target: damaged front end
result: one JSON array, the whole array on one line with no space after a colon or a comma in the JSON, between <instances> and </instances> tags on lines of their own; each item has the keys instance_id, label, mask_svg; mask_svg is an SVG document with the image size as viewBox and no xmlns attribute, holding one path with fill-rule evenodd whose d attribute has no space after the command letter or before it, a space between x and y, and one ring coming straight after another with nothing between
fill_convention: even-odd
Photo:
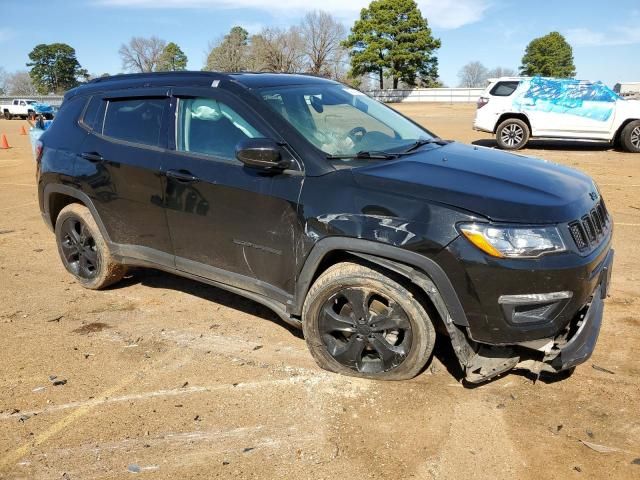
<instances>
[{"instance_id":1,"label":"damaged front end","mask_svg":"<svg viewBox=\"0 0 640 480\"><path fill-rule=\"evenodd\" d=\"M467 381L471 383L481 383L489 380L511 369L520 369L527 370L538 376L541 372L556 373L569 370L578 365L588 360L594 350L602 322L604 301L607 295L608 276L597 288L590 300L565 327L559 334L552 338L528 342L512 346L492 346L482 345L477 348L476 352L463 366Z\"/></svg>"}]
</instances>

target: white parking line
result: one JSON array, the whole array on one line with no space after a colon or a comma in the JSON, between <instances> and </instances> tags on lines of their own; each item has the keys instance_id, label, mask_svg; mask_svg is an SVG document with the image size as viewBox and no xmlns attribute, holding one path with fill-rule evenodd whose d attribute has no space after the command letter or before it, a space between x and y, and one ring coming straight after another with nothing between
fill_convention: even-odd
<instances>
[{"instance_id":1,"label":"white parking line","mask_svg":"<svg viewBox=\"0 0 640 480\"><path fill-rule=\"evenodd\" d=\"M610 186L629 187L640 187L640 184L624 184L606 183L600 183L597 185L602 186Z\"/></svg>"},{"instance_id":2,"label":"white parking line","mask_svg":"<svg viewBox=\"0 0 640 480\"><path fill-rule=\"evenodd\" d=\"M38 410L26 411L22 411L15 413L5 413L0 415L0 421L19 418L23 416L31 416L84 407L92 407L105 404L143 400L159 397L164 397L188 395L206 392L211 392L223 390L238 390L275 387L282 385L292 385L316 379L316 376L296 376L283 379L252 382L238 383L234 385L230 384L226 384L207 386L195 386L169 390L165 389L154 391L131 394L115 397L110 397L96 398L85 401L77 401L48 407Z\"/></svg>"}]
</instances>

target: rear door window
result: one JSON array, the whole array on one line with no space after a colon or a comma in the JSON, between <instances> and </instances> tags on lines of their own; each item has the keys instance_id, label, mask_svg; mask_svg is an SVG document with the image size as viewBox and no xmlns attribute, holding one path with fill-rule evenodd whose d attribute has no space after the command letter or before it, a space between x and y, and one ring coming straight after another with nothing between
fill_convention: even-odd
<instances>
[{"instance_id":1,"label":"rear door window","mask_svg":"<svg viewBox=\"0 0 640 480\"><path fill-rule=\"evenodd\" d=\"M502 81L504 82L499 82L494 86L490 92L491 95L495 96L499 96L506 97L511 95L517 88L519 84L519 81Z\"/></svg>"},{"instance_id":2,"label":"rear door window","mask_svg":"<svg viewBox=\"0 0 640 480\"><path fill-rule=\"evenodd\" d=\"M106 108L103 131L103 135L117 139L139 144L159 147L161 143L161 127L167 98L136 98L121 100L110 100Z\"/></svg>"}]
</instances>

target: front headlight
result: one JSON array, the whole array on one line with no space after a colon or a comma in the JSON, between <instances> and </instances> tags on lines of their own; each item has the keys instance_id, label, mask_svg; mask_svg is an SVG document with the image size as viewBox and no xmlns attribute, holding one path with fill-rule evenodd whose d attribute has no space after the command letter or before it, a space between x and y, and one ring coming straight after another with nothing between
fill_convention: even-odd
<instances>
[{"instance_id":1,"label":"front headlight","mask_svg":"<svg viewBox=\"0 0 640 480\"><path fill-rule=\"evenodd\" d=\"M466 238L477 247L489 255L500 258L508 257L513 258L534 258L545 254L565 251L566 249L557 227L536 227L504 226L476 223L459 225L459 229Z\"/></svg>"}]
</instances>

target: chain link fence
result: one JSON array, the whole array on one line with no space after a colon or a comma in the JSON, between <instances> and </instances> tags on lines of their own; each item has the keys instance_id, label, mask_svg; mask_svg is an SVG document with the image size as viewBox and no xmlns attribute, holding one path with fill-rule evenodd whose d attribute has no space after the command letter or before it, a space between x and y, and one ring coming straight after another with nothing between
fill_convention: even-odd
<instances>
[{"instance_id":1,"label":"chain link fence","mask_svg":"<svg viewBox=\"0 0 640 480\"><path fill-rule=\"evenodd\" d=\"M11 104L14 99L23 99L34 100L38 102L48 104L52 106L60 106L63 100L63 96L55 96L51 95L47 96L37 96L30 95L26 96L0 96L0 105Z\"/></svg>"},{"instance_id":2,"label":"chain link fence","mask_svg":"<svg viewBox=\"0 0 640 480\"><path fill-rule=\"evenodd\" d=\"M452 103L475 103L481 95L484 90L483 88L419 88L415 89L397 89L371 90L366 92L368 95L377 100L388 103L409 102L429 102Z\"/></svg>"},{"instance_id":3,"label":"chain link fence","mask_svg":"<svg viewBox=\"0 0 640 480\"><path fill-rule=\"evenodd\" d=\"M365 92L374 99L387 103L410 102L429 102L452 103L475 103L485 89L479 88L426 88L424 89L395 89L373 90ZM21 98L33 100L55 106L60 106L64 96L51 96L0 96L0 104L10 104L15 99Z\"/></svg>"}]
</instances>

